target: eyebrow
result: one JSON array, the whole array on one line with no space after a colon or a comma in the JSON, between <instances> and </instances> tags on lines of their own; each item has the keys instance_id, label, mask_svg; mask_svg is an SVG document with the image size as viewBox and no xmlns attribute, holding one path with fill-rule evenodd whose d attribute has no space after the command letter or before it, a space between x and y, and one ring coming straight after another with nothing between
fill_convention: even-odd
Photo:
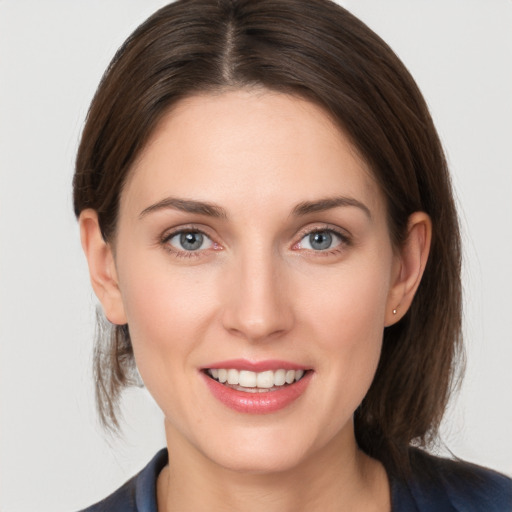
<instances>
[{"instance_id":1,"label":"eyebrow","mask_svg":"<svg viewBox=\"0 0 512 512\"><path fill-rule=\"evenodd\" d=\"M227 212L221 207L211 203L193 200L174 198L176 197L168 197L144 209L139 215L139 219L141 219L150 213L165 209L173 209L189 213L205 215L211 217L227 219Z\"/></svg>"},{"instance_id":2,"label":"eyebrow","mask_svg":"<svg viewBox=\"0 0 512 512\"><path fill-rule=\"evenodd\" d=\"M173 197L168 197L144 209L139 215L140 219L153 212L165 209L173 209L189 213L198 214L216 218L226 219L228 216L225 209L212 203L186 199L181 199ZM361 202L353 198L342 196L326 198L313 201L305 201L298 204L294 207L291 213L295 216L304 216L313 213L321 212L340 207L354 207L358 208L364 212L368 218L372 218L369 208Z\"/></svg>"},{"instance_id":3,"label":"eyebrow","mask_svg":"<svg viewBox=\"0 0 512 512\"><path fill-rule=\"evenodd\" d=\"M308 201L302 202L295 206L292 211L292 215L299 216L304 216L313 213L321 212L339 207L356 207L363 211L370 220L372 218L370 210L365 204L351 197L339 196L330 198L326 198L314 201Z\"/></svg>"}]
</instances>

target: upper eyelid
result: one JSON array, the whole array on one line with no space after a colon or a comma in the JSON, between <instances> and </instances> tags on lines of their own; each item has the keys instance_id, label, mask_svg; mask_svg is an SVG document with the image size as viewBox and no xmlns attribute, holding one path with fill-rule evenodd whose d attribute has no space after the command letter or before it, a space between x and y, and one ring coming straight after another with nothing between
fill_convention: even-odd
<instances>
[{"instance_id":1,"label":"upper eyelid","mask_svg":"<svg viewBox=\"0 0 512 512\"><path fill-rule=\"evenodd\" d=\"M163 247L166 251L176 254L174 255L186 254L191 256L198 257L214 247L222 248L222 245L217 243L214 237L213 237L202 229L192 226L179 226L181 227L170 228L164 231L159 237L157 241L159 245ZM211 246L203 249L198 249L194 251L188 251L174 246L174 244L170 243L173 238L184 233L199 233L205 237L211 242Z\"/></svg>"},{"instance_id":2,"label":"upper eyelid","mask_svg":"<svg viewBox=\"0 0 512 512\"><path fill-rule=\"evenodd\" d=\"M163 241L168 240L179 234L184 233L192 233L196 232L201 234L209 238L213 241L213 237L206 229L199 227L195 225L187 225L183 226L178 226L173 228L169 228L163 231L162 235L159 237Z\"/></svg>"},{"instance_id":3,"label":"upper eyelid","mask_svg":"<svg viewBox=\"0 0 512 512\"><path fill-rule=\"evenodd\" d=\"M337 231L331 229L329 230L317 230L309 232L302 236L298 242L294 243L294 247L296 247L303 244L303 241L307 239L310 236L316 233L328 232L333 234L335 239L337 238L338 242L335 248L339 245L340 246L345 246L350 244L350 240L346 236L342 234ZM305 250L309 250L309 248L305 247L300 247ZM319 250L314 252L323 252Z\"/></svg>"},{"instance_id":4,"label":"upper eyelid","mask_svg":"<svg viewBox=\"0 0 512 512\"><path fill-rule=\"evenodd\" d=\"M317 233L323 233L325 232L334 234L336 236L343 241L347 241L348 237L342 233L336 230L332 229L322 229L318 230L315 230L307 232L302 236L301 236L300 240L302 240L307 237L313 235Z\"/></svg>"},{"instance_id":5,"label":"upper eyelid","mask_svg":"<svg viewBox=\"0 0 512 512\"><path fill-rule=\"evenodd\" d=\"M339 236L344 240L348 240L352 237L351 233L344 229L340 227L325 224L323 225L318 225L315 227L306 227L302 229L298 232L297 236L301 239L310 234L325 231L332 232Z\"/></svg>"},{"instance_id":6,"label":"upper eyelid","mask_svg":"<svg viewBox=\"0 0 512 512\"><path fill-rule=\"evenodd\" d=\"M293 245L299 243L304 237L314 233L324 231L331 232L340 237L343 243L351 241L352 237L351 233L347 230L338 226L323 223L319 224L306 226L297 231L293 238ZM197 232L207 237L214 243L219 243L216 236L208 232L211 230L196 224L188 224L166 229L159 238L161 242L167 242L176 235L189 232ZM220 245L224 245L222 242Z\"/></svg>"},{"instance_id":7,"label":"upper eyelid","mask_svg":"<svg viewBox=\"0 0 512 512\"><path fill-rule=\"evenodd\" d=\"M177 257L201 258L214 247L221 248L220 244L217 243L212 236L205 232L205 230L192 226L179 226L181 227L170 228L164 231L158 240L158 245L164 248L165 251ZM184 233L199 233L205 237L210 241L210 246L203 249L191 250L187 250L184 248L180 248L171 243L172 239Z\"/></svg>"}]
</instances>

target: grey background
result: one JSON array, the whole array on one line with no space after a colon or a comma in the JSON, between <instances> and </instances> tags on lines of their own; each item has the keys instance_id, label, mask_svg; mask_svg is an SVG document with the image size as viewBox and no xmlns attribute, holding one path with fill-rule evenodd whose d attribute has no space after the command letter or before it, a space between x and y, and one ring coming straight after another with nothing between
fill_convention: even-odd
<instances>
[{"instance_id":1,"label":"grey background","mask_svg":"<svg viewBox=\"0 0 512 512\"><path fill-rule=\"evenodd\" d=\"M113 440L100 430L95 415L90 367L95 299L90 288L71 205L71 183L74 155L88 105L105 66L127 35L165 0L0 0L0 511L73 511L105 496L145 464L164 443L161 413L144 390L130 391L125 398L125 438ZM413 73L426 97L447 151L460 208L465 246L465 329L469 367L462 390L447 413L443 429L443 442L458 456L512 474L512 110L512 4L511 0L349 0L340 2L365 21L391 45Z\"/></svg>"}]
</instances>

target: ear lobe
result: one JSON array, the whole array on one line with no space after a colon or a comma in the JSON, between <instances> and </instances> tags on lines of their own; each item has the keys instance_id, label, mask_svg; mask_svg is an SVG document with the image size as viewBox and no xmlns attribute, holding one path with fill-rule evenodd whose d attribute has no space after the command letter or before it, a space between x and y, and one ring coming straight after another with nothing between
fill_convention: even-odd
<instances>
[{"instance_id":1,"label":"ear lobe","mask_svg":"<svg viewBox=\"0 0 512 512\"><path fill-rule=\"evenodd\" d=\"M394 324L404 316L410 306L421 281L428 257L430 248L432 233L432 223L430 217L424 212L415 212L409 217L407 238L404 243L399 249L398 262L394 277L394 281L389 293L385 321L385 327Z\"/></svg>"},{"instance_id":2,"label":"ear lobe","mask_svg":"<svg viewBox=\"0 0 512 512\"><path fill-rule=\"evenodd\" d=\"M97 212L91 209L86 209L81 212L79 219L80 232L82 245L88 264L90 277L92 286L97 297L101 303L105 314L108 320L113 324L122 325L127 323L118 282L114 258L111 245L104 240L100 230Z\"/></svg>"}]
</instances>

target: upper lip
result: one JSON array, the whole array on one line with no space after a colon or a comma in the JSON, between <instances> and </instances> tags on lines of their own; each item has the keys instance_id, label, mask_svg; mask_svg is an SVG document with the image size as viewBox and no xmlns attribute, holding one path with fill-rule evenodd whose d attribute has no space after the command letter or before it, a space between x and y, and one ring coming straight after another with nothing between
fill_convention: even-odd
<instances>
[{"instance_id":1,"label":"upper lip","mask_svg":"<svg viewBox=\"0 0 512 512\"><path fill-rule=\"evenodd\" d=\"M203 370L210 369L230 369L245 370L255 372L261 372L269 370L275 371L280 369L289 370L308 370L306 366L288 361L271 359L273 360L251 361L244 359L234 359L216 362L215 362L210 365L207 365L202 368Z\"/></svg>"}]
</instances>

